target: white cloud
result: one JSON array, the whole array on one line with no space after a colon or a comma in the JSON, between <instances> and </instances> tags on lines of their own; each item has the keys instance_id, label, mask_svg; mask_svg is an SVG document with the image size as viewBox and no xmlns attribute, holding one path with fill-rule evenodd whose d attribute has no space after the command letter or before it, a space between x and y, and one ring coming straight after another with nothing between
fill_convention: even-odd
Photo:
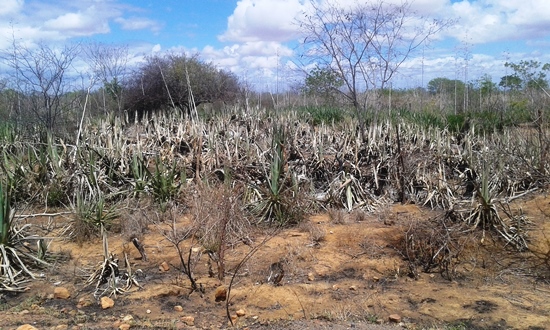
<instances>
[{"instance_id":1,"label":"white cloud","mask_svg":"<svg viewBox=\"0 0 550 330\"><path fill-rule=\"evenodd\" d=\"M0 17L5 16L12 15L20 11L23 6L24 2L24 0L3 0L1 5L0 8Z\"/></svg>"},{"instance_id":2,"label":"white cloud","mask_svg":"<svg viewBox=\"0 0 550 330\"><path fill-rule=\"evenodd\" d=\"M127 18L117 17L114 21L121 25L122 29L127 30L143 30L148 29L152 31L157 32L161 30L161 26L158 22L146 18L136 17Z\"/></svg>"},{"instance_id":3,"label":"white cloud","mask_svg":"<svg viewBox=\"0 0 550 330\"><path fill-rule=\"evenodd\" d=\"M125 29L131 30L142 29L148 29L156 32L160 30L161 25L152 20L134 17L128 18L122 18L125 13L137 13L141 10L132 6L123 4L117 0L41 1L7 0L2 0L0 7L0 49L4 49L9 46L13 38L27 45L31 45L39 42L62 42L74 37L91 36L99 34L108 34L111 30L109 24L116 20Z\"/></svg>"},{"instance_id":4,"label":"white cloud","mask_svg":"<svg viewBox=\"0 0 550 330\"><path fill-rule=\"evenodd\" d=\"M550 36L550 2L543 0L509 0L505 1L489 0L464 0L452 4L450 8L449 15L460 18L457 26L449 31L449 35L458 38L459 40L475 44L499 41L534 39Z\"/></svg>"},{"instance_id":5,"label":"white cloud","mask_svg":"<svg viewBox=\"0 0 550 330\"><path fill-rule=\"evenodd\" d=\"M219 36L220 41L246 42L255 41L285 41L294 37L297 33L298 28L295 24L295 17L304 10L304 6L300 0L242 0L237 2L237 6L232 14L228 19L227 31Z\"/></svg>"},{"instance_id":6,"label":"white cloud","mask_svg":"<svg viewBox=\"0 0 550 330\"><path fill-rule=\"evenodd\" d=\"M153 53L157 53L161 51L161 49L162 49L160 44L156 44L152 47L151 52Z\"/></svg>"},{"instance_id":7,"label":"white cloud","mask_svg":"<svg viewBox=\"0 0 550 330\"><path fill-rule=\"evenodd\" d=\"M100 15L100 13L95 6L91 6L84 11L66 13L52 19L50 19L44 22L43 26L44 30L55 31L68 37L80 36L84 36L107 33L110 31L107 17L104 15Z\"/></svg>"}]
</instances>

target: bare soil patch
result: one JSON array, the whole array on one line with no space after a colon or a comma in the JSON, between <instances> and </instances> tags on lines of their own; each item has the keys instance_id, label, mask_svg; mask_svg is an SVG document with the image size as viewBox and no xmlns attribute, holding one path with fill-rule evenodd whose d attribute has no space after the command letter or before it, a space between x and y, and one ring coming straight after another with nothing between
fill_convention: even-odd
<instances>
[{"instance_id":1,"label":"bare soil patch","mask_svg":"<svg viewBox=\"0 0 550 330\"><path fill-rule=\"evenodd\" d=\"M550 327L550 292L548 260L542 255L550 249L550 198L543 194L513 202L513 209L521 209L533 222L530 247L540 252L537 259L530 252L520 253L504 248L496 235L488 235L482 244L464 251L456 268L456 274L450 281L437 273L418 273L417 279L411 278L406 262L396 246L411 221L424 221L435 216L437 212L414 205L392 205L374 215L343 214L338 220L326 214L314 216L296 227L284 229L261 247L238 271L230 295L229 311L233 316L239 310L245 314L234 319L236 328L261 329L392 329L399 325L389 321L390 315L397 314L401 319L399 326L410 329L454 327L464 329L545 329ZM29 291L18 295L3 294L0 303L1 329L14 329L23 324L32 324L40 329L69 328L89 329L118 328L125 323L136 329L143 328L173 329L186 328L213 329L229 327L224 301L216 302L214 295L218 287L228 285L234 268L251 249L250 242L232 245L226 252L226 276L223 282L209 276L206 253L197 260L193 273L204 292L190 292L190 283L178 268L180 259L173 246L166 240L158 226L150 225L141 236L149 259L141 261L139 252L133 247L125 234L109 234L109 249L120 258L127 251L133 271L140 269L144 274L136 279L142 287L114 297L114 308L103 309L92 295L93 287L85 287L86 276L103 260L102 241L98 239L77 243L56 239L49 248L59 256L52 268L44 270L44 277L32 283ZM284 276L279 286L266 281L270 267L276 261L284 266ZM72 295L69 299L52 299L55 287L66 287ZM262 241L264 233L259 231L250 235L253 245ZM184 215L176 218L178 226L184 226L191 221ZM164 261L170 265L168 272L158 268ZM28 221L38 223L49 220L36 218ZM192 247L189 239L184 242L186 248ZM65 219L58 218L60 228Z\"/></svg>"}]
</instances>

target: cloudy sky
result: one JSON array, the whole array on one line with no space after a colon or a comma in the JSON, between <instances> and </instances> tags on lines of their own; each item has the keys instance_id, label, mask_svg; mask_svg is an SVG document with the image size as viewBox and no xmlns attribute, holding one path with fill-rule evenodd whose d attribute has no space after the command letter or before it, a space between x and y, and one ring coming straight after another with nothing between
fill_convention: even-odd
<instances>
[{"instance_id":1,"label":"cloudy sky","mask_svg":"<svg viewBox=\"0 0 550 330\"><path fill-rule=\"evenodd\" d=\"M291 81L296 76L291 69L297 55L298 27L295 23L296 17L302 13L309 0L89 0L0 0L0 49L9 49L14 39L31 46L38 42L60 44L78 41L89 42L96 41L129 46L131 55L138 59L144 55L168 51L175 52L200 53L202 58L234 72L260 89L272 88L276 76L281 81ZM550 63L550 0L416 0L411 4L414 9L427 17L458 20L455 25L437 36L435 41L414 54L403 66L394 83L398 87L415 87L426 84L431 78L440 77L474 80L487 73L497 82L506 72L504 66L505 61L536 60Z\"/></svg>"}]
</instances>

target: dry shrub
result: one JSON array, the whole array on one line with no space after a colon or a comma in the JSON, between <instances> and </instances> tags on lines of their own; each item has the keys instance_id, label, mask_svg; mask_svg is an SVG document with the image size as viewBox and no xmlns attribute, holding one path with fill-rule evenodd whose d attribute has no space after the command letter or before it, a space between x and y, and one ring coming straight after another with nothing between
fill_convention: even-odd
<instances>
[{"instance_id":1,"label":"dry shrub","mask_svg":"<svg viewBox=\"0 0 550 330\"><path fill-rule=\"evenodd\" d=\"M544 241L536 247L533 247L529 250L532 254L532 260L537 276L542 279L550 280L550 237L547 236L546 233L542 232L543 239Z\"/></svg>"},{"instance_id":2,"label":"dry shrub","mask_svg":"<svg viewBox=\"0 0 550 330\"><path fill-rule=\"evenodd\" d=\"M408 227L404 228L404 234L397 244L397 248L408 264L409 276L416 278L418 277L418 268L427 273L434 272L439 272L445 278L450 280L455 277L458 265L464 257L465 248L474 240L474 235L467 233L467 228L464 223L452 223L446 216L438 218L424 221L414 220L409 223Z\"/></svg>"},{"instance_id":3,"label":"dry shrub","mask_svg":"<svg viewBox=\"0 0 550 330\"><path fill-rule=\"evenodd\" d=\"M384 253L384 245L381 244L376 241L376 239L370 237L366 237L358 244L362 251L361 253L363 253L367 255L370 259L380 259L383 257Z\"/></svg>"},{"instance_id":4,"label":"dry shrub","mask_svg":"<svg viewBox=\"0 0 550 330\"><path fill-rule=\"evenodd\" d=\"M367 212L363 210L358 208L359 209L354 209L350 214L350 218L353 219L354 222L363 222L367 220L368 220L368 214Z\"/></svg>"},{"instance_id":5,"label":"dry shrub","mask_svg":"<svg viewBox=\"0 0 550 330\"><path fill-rule=\"evenodd\" d=\"M300 223L298 229L303 232L308 233L310 239L313 245L317 245L321 242L325 240L326 236L326 232L325 229L320 226L309 221L305 221L301 223Z\"/></svg>"},{"instance_id":6,"label":"dry shrub","mask_svg":"<svg viewBox=\"0 0 550 330\"><path fill-rule=\"evenodd\" d=\"M538 230L533 235L533 241L529 249L531 262L534 269L534 273L540 278L546 280L550 280L550 228L547 224L550 219L550 211L541 205L536 205L541 214L543 219Z\"/></svg>"},{"instance_id":7,"label":"dry shrub","mask_svg":"<svg viewBox=\"0 0 550 330\"><path fill-rule=\"evenodd\" d=\"M123 236L129 241L134 238L142 238L148 227L153 222L149 219L153 219L156 217L151 213L153 212L152 205L152 200L148 198L142 198L138 199L133 199L128 202L129 205L120 212L118 228Z\"/></svg>"},{"instance_id":8,"label":"dry shrub","mask_svg":"<svg viewBox=\"0 0 550 330\"><path fill-rule=\"evenodd\" d=\"M218 272L218 278L223 280L225 269L225 251L227 247L235 245L241 242L247 244L251 243L251 239L249 236L251 224L244 211L244 207L242 201L242 190L239 186L231 187L225 184L209 185L205 184L200 186L197 192L193 197L192 206L193 232L203 247L209 255L211 261L213 261L217 264ZM212 270L209 275L213 275Z\"/></svg>"},{"instance_id":9,"label":"dry shrub","mask_svg":"<svg viewBox=\"0 0 550 330\"><path fill-rule=\"evenodd\" d=\"M348 213L348 212L342 209L336 209L332 208L328 210L328 215L330 219L331 222L335 224L345 224L347 223L349 218Z\"/></svg>"}]
</instances>

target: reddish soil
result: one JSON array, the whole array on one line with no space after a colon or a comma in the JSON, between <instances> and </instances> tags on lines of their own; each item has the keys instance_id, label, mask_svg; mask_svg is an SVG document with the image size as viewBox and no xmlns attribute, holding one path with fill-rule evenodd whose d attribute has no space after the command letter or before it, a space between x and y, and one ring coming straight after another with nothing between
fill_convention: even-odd
<instances>
[{"instance_id":1,"label":"reddish soil","mask_svg":"<svg viewBox=\"0 0 550 330\"><path fill-rule=\"evenodd\" d=\"M550 301L549 260L531 258L529 253L518 254L502 247L502 241L486 239L478 248L465 251L455 277L449 281L437 273L421 273L416 281L408 276L406 263L395 247L410 220L427 220L437 212L412 205L393 205L374 215L362 216L343 216L336 222L327 215L313 216L297 227L283 230L267 242L239 269L231 290L229 309L232 316L240 309L244 315L235 319L235 327L253 329L390 329L399 327L389 321L390 315L397 314L401 319L400 326L412 329L550 329ZM229 284L232 269L251 249L250 245L239 244L226 251L228 273L223 282L208 276L207 253L196 264L194 275L205 293L189 291L190 284L178 269L179 258L172 244L165 239L158 226L150 225L142 239L150 260L144 262L125 234L109 234L109 249L120 257L127 250L133 270L141 269L145 276L137 279L143 289L132 288L129 292L114 297L115 307L103 310L92 294L93 288L83 286L85 280L103 259L102 243L99 238L80 244L56 239L49 249L60 256L53 268L44 270L45 277L31 283L29 291L16 295L4 294L0 306L1 329L14 329L26 322L40 329L71 328L87 329L116 328L127 324L134 328L186 328L185 317L193 316L195 329L215 329L228 327L224 302L215 302L214 293L218 287ZM545 194L514 201L513 209L521 209L533 222L531 247L544 253L550 249L550 204L550 199ZM281 261L286 273L279 287L266 282L270 264ZM52 299L54 287L66 287L72 295L69 299ZM255 246L262 241L264 233L251 234ZM60 228L68 220L57 217L52 225ZM183 215L177 219L177 226L183 226L189 221ZM159 266L163 261L171 265L169 271L160 271ZM181 244L187 249L192 242L189 238ZM181 306L183 311L176 311L174 306ZM30 219L31 223L47 219Z\"/></svg>"}]
</instances>

